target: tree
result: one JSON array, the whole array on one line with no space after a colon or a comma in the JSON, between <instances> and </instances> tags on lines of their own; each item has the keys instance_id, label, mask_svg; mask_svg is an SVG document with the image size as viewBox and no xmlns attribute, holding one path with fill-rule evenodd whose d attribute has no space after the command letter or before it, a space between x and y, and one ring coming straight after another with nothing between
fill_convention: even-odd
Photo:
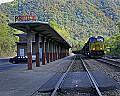
<instances>
[{"instance_id":1,"label":"tree","mask_svg":"<svg viewBox=\"0 0 120 96\"><path fill-rule=\"evenodd\" d=\"M116 25L118 26L119 32L120 34L120 22L117 24Z\"/></svg>"}]
</instances>

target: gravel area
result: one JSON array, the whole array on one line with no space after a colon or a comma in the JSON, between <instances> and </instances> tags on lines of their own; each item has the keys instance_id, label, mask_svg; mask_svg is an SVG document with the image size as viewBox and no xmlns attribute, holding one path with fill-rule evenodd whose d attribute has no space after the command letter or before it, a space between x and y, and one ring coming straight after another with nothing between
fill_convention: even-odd
<instances>
[{"instance_id":1,"label":"gravel area","mask_svg":"<svg viewBox=\"0 0 120 96\"><path fill-rule=\"evenodd\" d=\"M120 59L113 59L106 57L102 57L105 59L107 59L120 62Z\"/></svg>"},{"instance_id":2,"label":"gravel area","mask_svg":"<svg viewBox=\"0 0 120 96\"><path fill-rule=\"evenodd\" d=\"M80 59L80 57L81 56L77 55L73 64L71 67L70 72L80 72L85 71L85 70Z\"/></svg>"},{"instance_id":3,"label":"gravel area","mask_svg":"<svg viewBox=\"0 0 120 96\"><path fill-rule=\"evenodd\" d=\"M89 58L85 59L84 59L87 64L87 65L91 71L99 71L103 72L108 75L112 78L118 82L119 85L120 83L120 69L115 70L117 69L112 66L109 66L109 65L99 62L93 59L87 59ZM103 96L120 96L120 89L115 89L117 90L112 90L103 92Z\"/></svg>"}]
</instances>

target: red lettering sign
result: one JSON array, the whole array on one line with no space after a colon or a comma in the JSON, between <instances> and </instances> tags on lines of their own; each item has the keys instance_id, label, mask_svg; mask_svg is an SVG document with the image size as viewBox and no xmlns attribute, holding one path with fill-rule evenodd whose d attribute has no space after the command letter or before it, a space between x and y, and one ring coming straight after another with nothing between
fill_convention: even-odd
<instances>
[{"instance_id":1,"label":"red lettering sign","mask_svg":"<svg viewBox=\"0 0 120 96\"><path fill-rule=\"evenodd\" d=\"M36 16L29 16L25 15L27 16L15 16L15 21L28 21L33 20L33 21L37 20Z\"/></svg>"}]
</instances>

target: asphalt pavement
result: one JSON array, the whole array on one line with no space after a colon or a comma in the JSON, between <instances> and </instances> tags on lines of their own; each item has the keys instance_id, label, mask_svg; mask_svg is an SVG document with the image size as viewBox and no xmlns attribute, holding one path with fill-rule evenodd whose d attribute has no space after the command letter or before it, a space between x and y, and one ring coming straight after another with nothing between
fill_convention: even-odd
<instances>
[{"instance_id":1,"label":"asphalt pavement","mask_svg":"<svg viewBox=\"0 0 120 96\"><path fill-rule=\"evenodd\" d=\"M68 57L54 61L54 62L47 63L46 65L40 65L40 67L35 67L35 63L32 64L33 68L32 70L28 70L27 68L27 64L23 63L25 64L14 64L7 62L3 62L5 63L0 64L0 96L30 96L37 90L47 81L55 74L56 74L57 71L61 69L60 68L64 67L66 63L67 62L73 57L71 56Z\"/></svg>"}]
</instances>

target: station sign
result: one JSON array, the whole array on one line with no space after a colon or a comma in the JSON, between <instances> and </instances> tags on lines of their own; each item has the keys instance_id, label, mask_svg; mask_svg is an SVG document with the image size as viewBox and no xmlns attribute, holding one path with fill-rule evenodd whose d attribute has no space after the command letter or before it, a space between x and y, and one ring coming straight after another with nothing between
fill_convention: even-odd
<instances>
[{"instance_id":1,"label":"station sign","mask_svg":"<svg viewBox=\"0 0 120 96\"><path fill-rule=\"evenodd\" d=\"M18 21L36 21L37 20L36 16L32 16L27 15L23 16L15 16L15 22Z\"/></svg>"}]
</instances>

